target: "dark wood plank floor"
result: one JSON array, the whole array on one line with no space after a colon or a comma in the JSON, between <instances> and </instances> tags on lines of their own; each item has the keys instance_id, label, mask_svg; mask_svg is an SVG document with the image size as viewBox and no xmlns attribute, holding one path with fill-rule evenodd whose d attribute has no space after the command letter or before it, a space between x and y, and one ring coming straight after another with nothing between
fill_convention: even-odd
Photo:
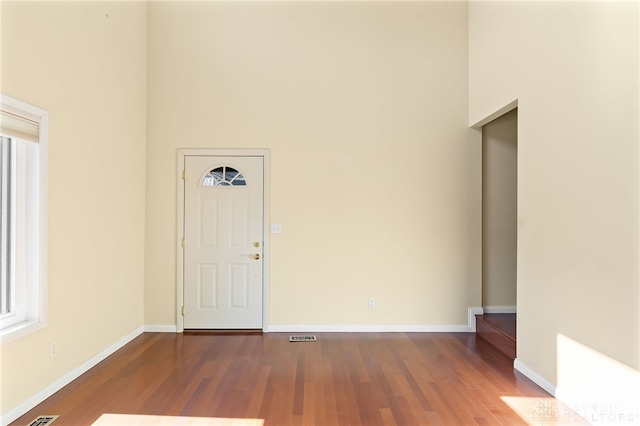
<instances>
[{"instance_id":1,"label":"dark wood plank floor","mask_svg":"<svg viewBox=\"0 0 640 426\"><path fill-rule=\"evenodd\" d=\"M25 425L41 414L60 414L54 426L91 424L103 413L264 419L266 425L499 425L527 424L526 419L515 413L500 397L551 398L547 393L511 367L513 362L470 333L319 333L317 342L289 343L287 334L274 333L262 335L190 335L146 332L12 424Z\"/></svg>"},{"instance_id":2,"label":"dark wood plank floor","mask_svg":"<svg viewBox=\"0 0 640 426\"><path fill-rule=\"evenodd\" d=\"M483 315L476 315L476 335L484 339L511 359L515 359L517 350L516 337L516 314L485 314Z\"/></svg>"},{"instance_id":3,"label":"dark wood plank floor","mask_svg":"<svg viewBox=\"0 0 640 426\"><path fill-rule=\"evenodd\" d=\"M517 314L513 313L497 313L493 314L485 314L481 316L484 320L514 339L516 339L516 328Z\"/></svg>"}]
</instances>

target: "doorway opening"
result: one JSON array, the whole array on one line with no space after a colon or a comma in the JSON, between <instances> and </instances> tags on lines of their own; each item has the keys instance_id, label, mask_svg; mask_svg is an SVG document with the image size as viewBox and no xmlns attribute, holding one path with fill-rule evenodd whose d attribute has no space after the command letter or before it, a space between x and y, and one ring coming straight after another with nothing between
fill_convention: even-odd
<instances>
[{"instance_id":1,"label":"doorway opening","mask_svg":"<svg viewBox=\"0 0 640 426\"><path fill-rule=\"evenodd\" d=\"M482 302L484 315L477 321L477 330L480 337L484 337L509 356L515 359L516 343L517 292L517 206L518 186L517 175L518 143L517 138L518 110L515 108L482 126Z\"/></svg>"}]
</instances>

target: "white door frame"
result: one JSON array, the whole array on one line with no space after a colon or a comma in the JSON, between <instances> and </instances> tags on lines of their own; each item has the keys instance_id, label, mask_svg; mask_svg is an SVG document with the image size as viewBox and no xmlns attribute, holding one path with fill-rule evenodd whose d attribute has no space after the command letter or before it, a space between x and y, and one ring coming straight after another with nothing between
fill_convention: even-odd
<instances>
[{"instance_id":1,"label":"white door frame","mask_svg":"<svg viewBox=\"0 0 640 426\"><path fill-rule=\"evenodd\" d=\"M185 197L183 174L186 156L240 157L245 156L263 157L264 161L263 238L263 287L262 291L263 303L263 309L262 328L263 332L268 332L269 306L269 272L270 250L269 236L270 222L269 214L270 210L270 151L266 149L219 149L197 148L195 149L179 149L177 161L177 229L176 248L177 258L176 329L179 333L184 331L184 318L182 312L184 301L184 248L182 243L184 236L184 219Z\"/></svg>"}]
</instances>

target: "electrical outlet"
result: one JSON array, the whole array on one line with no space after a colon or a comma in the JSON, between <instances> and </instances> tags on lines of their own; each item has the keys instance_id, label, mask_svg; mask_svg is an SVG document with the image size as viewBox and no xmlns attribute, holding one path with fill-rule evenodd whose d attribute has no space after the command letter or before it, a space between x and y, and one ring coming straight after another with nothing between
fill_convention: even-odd
<instances>
[{"instance_id":1,"label":"electrical outlet","mask_svg":"<svg viewBox=\"0 0 640 426\"><path fill-rule=\"evenodd\" d=\"M368 301L368 306L370 309L375 308L375 299L373 298L369 298Z\"/></svg>"},{"instance_id":2,"label":"electrical outlet","mask_svg":"<svg viewBox=\"0 0 640 426\"><path fill-rule=\"evenodd\" d=\"M58 342L56 341L52 341L50 344L49 352L50 358L52 358L56 356L58 351Z\"/></svg>"}]
</instances>

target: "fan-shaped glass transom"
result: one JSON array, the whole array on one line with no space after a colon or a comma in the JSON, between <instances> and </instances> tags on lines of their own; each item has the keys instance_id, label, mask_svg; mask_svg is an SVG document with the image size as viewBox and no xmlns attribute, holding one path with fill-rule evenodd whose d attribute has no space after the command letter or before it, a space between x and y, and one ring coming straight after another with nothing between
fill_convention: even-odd
<instances>
[{"instance_id":1,"label":"fan-shaped glass transom","mask_svg":"<svg viewBox=\"0 0 640 426\"><path fill-rule=\"evenodd\" d=\"M206 174L202 182L202 186L246 186L246 182L244 177L237 169L227 166L224 166L218 167Z\"/></svg>"}]
</instances>

